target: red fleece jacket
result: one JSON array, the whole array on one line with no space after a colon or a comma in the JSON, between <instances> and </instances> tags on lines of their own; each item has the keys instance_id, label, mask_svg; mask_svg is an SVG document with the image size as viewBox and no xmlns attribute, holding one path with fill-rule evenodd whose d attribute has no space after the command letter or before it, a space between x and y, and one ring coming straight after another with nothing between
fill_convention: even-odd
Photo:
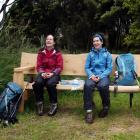
<instances>
[{"instance_id":1,"label":"red fleece jacket","mask_svg":"<svg viewBox=\"0 0 140 140\"><path fill-rule=\"evenodd\" d=\"M53 72L55 74L60 74L63 69L63 60L61 52L54 49L48 50L45 48L46 49L42 49L38 52L37 61L37 67L36 65L37 72L41 73L44 72Z\"/></svg>"}]
</instances>

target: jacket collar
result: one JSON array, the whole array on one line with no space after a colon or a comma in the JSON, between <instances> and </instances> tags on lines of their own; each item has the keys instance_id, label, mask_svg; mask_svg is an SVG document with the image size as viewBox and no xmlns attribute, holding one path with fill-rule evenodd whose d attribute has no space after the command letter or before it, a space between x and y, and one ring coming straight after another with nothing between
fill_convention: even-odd
<instances>
[{"instance_id":1,"label":"jacket collar","mask_svg":"<svg viewBox=\"0 0 140 140\"><path fill-rule=\"evenodd\" d=\"M46 54L48 52L52 53L53 54L57 53L55 52L57 51L53 48L50 50L49 51L46 47L42 52Z\"/></svg>"},{"instance_id":2,"label":"jacket collar","mask_svg":"<svg viewBox=\"0 0 140 140\"><path fill-rule=\"evenodd\" d=\"M102 47L99 49L98 50L93 47L92 46L91 51L96 52L106 52L108 50L106 48Z\"/></svg>"}]
</instances>

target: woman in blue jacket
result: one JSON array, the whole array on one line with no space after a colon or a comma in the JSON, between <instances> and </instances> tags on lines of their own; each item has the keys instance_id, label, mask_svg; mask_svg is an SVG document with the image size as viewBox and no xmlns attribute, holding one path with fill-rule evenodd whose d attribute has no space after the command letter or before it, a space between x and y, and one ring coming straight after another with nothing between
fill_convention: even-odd
<instances>
[{"instance_id":1,"label":"woman in blue jacket","mask_svg":"<svg viewBox=\"0 0 140 140\"><path fill-rule=\"evenodd\" d=\"M85 70L88 77L89 78L85 81L84 90L84 97L83 95L84 103L84 107L86 111L85 119L86 123L92 123L94 119L93 110L95 106L95 105L92 99L93 99L93 92L96 86L100 94L102 101L103 108L99 114L99 118L100 116L102 118L107 116L110 105L110 101L109 86L110 81L109 76L112 71L112 66L113 68L112 62L112 58L111 54L107 51L107 49L102 46L103 44L103 39L101 35L99 34L95 34L92 39L93 43L93 46L87 57L85 66Z\"/></svg>"}]
</instances>

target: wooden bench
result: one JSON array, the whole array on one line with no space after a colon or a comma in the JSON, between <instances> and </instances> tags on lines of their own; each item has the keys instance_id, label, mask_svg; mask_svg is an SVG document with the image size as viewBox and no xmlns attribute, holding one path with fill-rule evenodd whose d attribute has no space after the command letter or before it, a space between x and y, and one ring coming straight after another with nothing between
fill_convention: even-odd
<instances>
[{"instance_id":1,"label":"wooden bench","mask_svg":"<svg viewBox=\"0 0 140 140\"><path fill-rule=\"evenodd\" d=\"M32 75L37 74L36 70L35 69L37 54L29 53L22 52L21 59L20 67L16 68L14 68L13 81L17 83L24 89L26 87L26 89L22 98L22 99L19 111L22 112L24 111L24 103L28 98L28 90L31 89L32 89L32 83L30 83L27 87L26 84L28 83L25 80L25 75ZM76 77L79 76L86 76L84 68L85 62L87 55L88 54L63 54L64 64L64 68L62 73L60 74L63 75L67 75L71 76L71 75ZM117 91L117 93L130 93L130 106L132 106L132 101L133 93L138 92L140 92L139 86L135 85L137 86L118 86ZM140 55L136 55L138 54L134 55L137 65L137 72L139 78L140 76ZM69 86L58 84L57 87L58 90L71 90L71 86ZM109 88L111 92L114 92L114 86L110 86ZM112 54L113 60L114 61L117 55L116 54ZM83 86L78 89L79 90L83 90ZM115 69L115 67L113 67L113 71L112 74L114 73Z\"/></svg>"}]
</instances>

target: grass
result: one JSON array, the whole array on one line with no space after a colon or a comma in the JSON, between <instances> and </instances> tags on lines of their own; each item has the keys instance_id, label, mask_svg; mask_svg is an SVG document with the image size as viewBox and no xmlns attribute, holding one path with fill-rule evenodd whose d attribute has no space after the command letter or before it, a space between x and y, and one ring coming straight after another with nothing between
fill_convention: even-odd
<instances>
[{"instance_id":1,"label":"grass","mask_svg":"<svg viewBox=\"0 0 140 140\"><path fill-rule=\"evenodd\" d=\"M129 94L118 94L116 98L111 93L111 106L110 111L108 117L102 119L98 118L98 113L102 107L100 98L98 93L95 93L95 101L96 105L95 116L95 120L93 124L89 125L84 122L83 99L83 93L78 91L69 91L67 92L61 92L58 94L59 104L59 109L57 115L51 118L47 116L48 106L48 97L45 93L45 106L46 114L41 117L36 116L35 112L34 101L34 96L31 91L30 99L26 102L25 109L25 113L18 113L17 117L19 118L19 123L10 126L5 128L1 127L0 130L0 140L43 140L41 139L48 140L94 140L136 140L140 140L140 94L135 94L133 101L133 106L130 110L129 105ZM1 49L0 62L0 69L1 73L0 74L1 80L6 82L12 80L13 68L19 66L20 56L22 49L16 52L7 52ZM4 87L2 85L1 90L2 91ZM29 51L31 50L26 50Z\"/></svg>"},{"instance_id":2,"label":"grass","mask_svg":"<svg viewBox=\"0 0 140 140\"><path fill-rule=\"evenodd\" d=\"M58 96L59 100L59 110L57 114L52 118L47 116L47 114L41 117L36 116L34 109L34 105L33 94L30 98L30 102L32 99L32 104L33 108L27 108L27 102L26 105L26 112L22 113L23 114L18 114L19 123L6 128L3 128L0 130L1 140L27 140L25 139L32 140L37 140L41 139L50 140L56 140L54 139L61 140L93 140L91 139L98 140L139 140L140 136L140 105L139 98L140 100L140 95L136 94L134 97L133 106L131 110L129 107L129 100L128 95L124 94L120 94L116 97L111 96L112 105L110 110L109 117L102 119L98 118L98 113L101 109L101 105L99 96L96 92L95 97L96 106L95 115L95 120L93 124L89 125L84 122L84 112L82 107L83 105L82 96L82 92L76 92L68 93L64 92ZM46 97L46 105L48 105L48 100ZM48 108L47 106L46 111L47 113Z\"/></svg>"}]
</instances>

